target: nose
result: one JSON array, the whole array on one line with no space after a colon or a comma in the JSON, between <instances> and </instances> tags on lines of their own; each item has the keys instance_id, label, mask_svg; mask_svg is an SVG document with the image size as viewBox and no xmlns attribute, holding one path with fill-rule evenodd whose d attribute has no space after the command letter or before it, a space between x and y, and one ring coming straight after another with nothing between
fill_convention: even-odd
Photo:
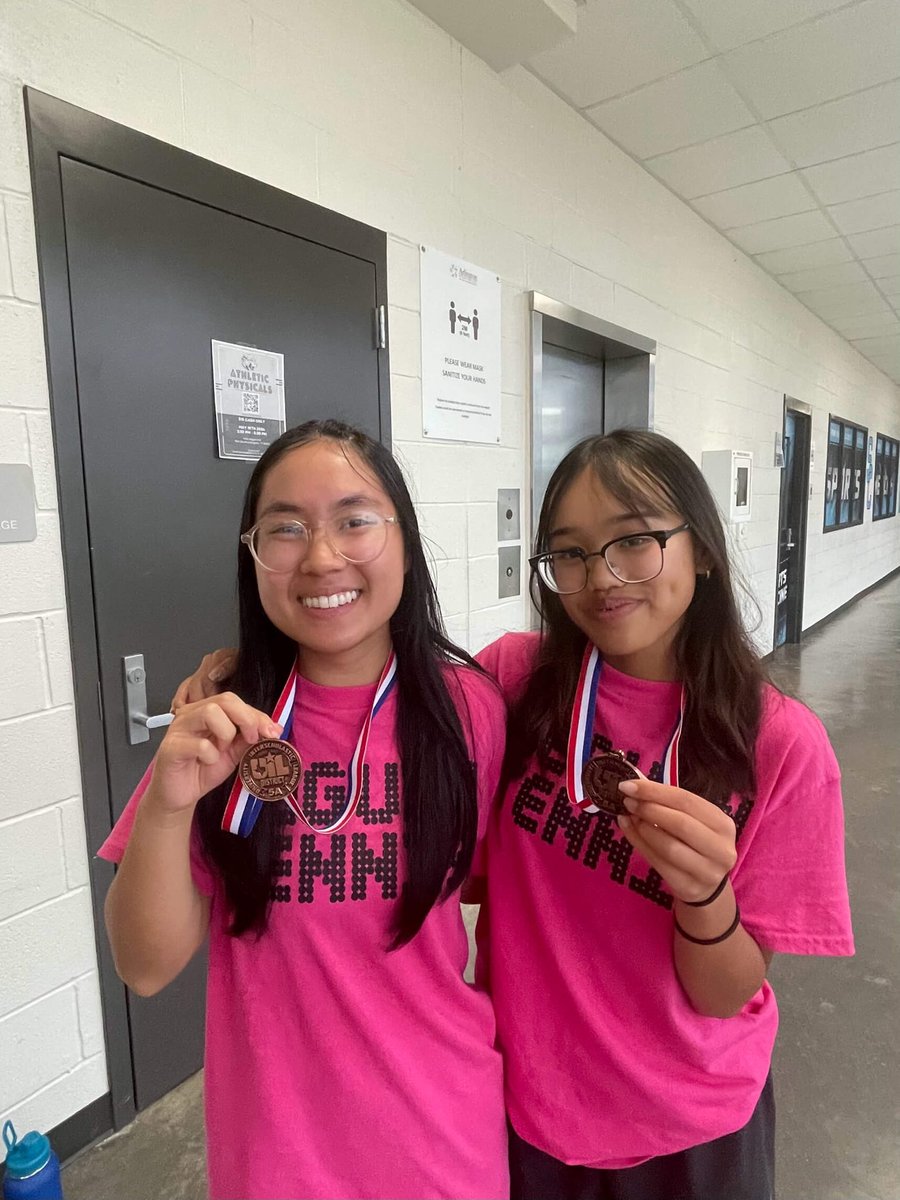
<instances>
[{"instance_id":1,"label":"nose","mask_svg":"<svg viewBox=\"0 0 900 1200\"><path fill-rule=\"evenodd\" d=\"M611 570L604 556L598 554L588 560L586 564L588 576L587 585L589 589L599 591L606 591L619 586L624 586L623 582Z\"/></svg>"},{"instance_id":2,"label":"nose","mask_svg":"<svg viewBox=\"0 0 900 1200\"><path fill-rule=\"evenodd\" d=\"M310 541L305 554L298 565L302 573L312 575L325 574L341 569L346 565L346 561L332 548L327 537L325 529L317 529L310 532Z\"/></svg>"}]
</instances>

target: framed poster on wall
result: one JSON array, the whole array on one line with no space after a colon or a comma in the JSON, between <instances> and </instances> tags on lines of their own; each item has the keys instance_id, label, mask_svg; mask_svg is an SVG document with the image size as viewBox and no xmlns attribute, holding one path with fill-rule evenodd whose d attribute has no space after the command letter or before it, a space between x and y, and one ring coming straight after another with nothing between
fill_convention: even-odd
<instances>
[{"instance_id":1,"label":"framed poster on wall","mask_svg":"<svg viewBox=\"0 0 900 1200\"><path fill-rule=\"evenodd\" d=\"M500 324L500 278L494 273L450 255L422 246L420 276L423 434L426 438L498 444L501 435Z\"/></svg>"}]
</instances>

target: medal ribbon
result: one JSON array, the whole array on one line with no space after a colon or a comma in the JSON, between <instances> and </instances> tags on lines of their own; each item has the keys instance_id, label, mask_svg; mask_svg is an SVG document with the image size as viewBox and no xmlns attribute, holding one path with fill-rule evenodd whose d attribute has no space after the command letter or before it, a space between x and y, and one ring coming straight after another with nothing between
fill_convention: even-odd
<instances>
[{"instance_id":1,"label":"medal ribbon","mask_svg":"<svg viewBox=\"0 0 900 1200\"><path fill-rule=\"evenodd\" d=\"M592 814L603 811L584 795L582 772L591 755L591 745L598 690L603 664L597 647L589 643L585 651L573 703L566 757L566 787L570 801L582 811ZM679 786L679 747L684 717L685 693L682 687L678 719L665 751L663 759L663 782L674 787Z\"/></svg>"},{"instance_id":2,"label":"medal ribbon","mask_svg":"<svg viewBox=\"0 0 900 1200\"><path fill-rule=\"evenodd\" d=\"M365 720L347 770L346 805L336 821L327 826L313 826L307 818L297 797L293 794L285 799L292 812L317 834L330 834L342 828L354 816L362 791L363 769L372 722L387 700L396 683L397 657L392 649L377 684L371 707ZM243 837L248 836L255 824L264 802L253 796L242 784L238 774L235 780L223 817L222 828ZM298 677L295 664L272 715L273 721L283 725L282 740L288 740L292 728Z\"/></svg>"},{"instance_id":3,"label":"medal ribbon","mask_svg":"<svg viewBox=\"0 0 900 1200\"><path fill-rule=\"evenodd\" d=\"M242 837L247 837L254 827L264 802L256 797L244 787L238 773L235 778L225 809L221 825L222 829ZM287 741L290 735L293 719L293 711L298 679L297 666L295 662L279 697L272 714L272 720L282 726L281 739Z\"/></svg>"}]
</instances>

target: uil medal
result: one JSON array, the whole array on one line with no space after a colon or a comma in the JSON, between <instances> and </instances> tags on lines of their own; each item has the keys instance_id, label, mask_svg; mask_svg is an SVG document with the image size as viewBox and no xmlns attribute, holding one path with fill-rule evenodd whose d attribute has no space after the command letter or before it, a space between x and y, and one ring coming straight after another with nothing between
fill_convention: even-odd
<instances>
[{"instance_id":1,"label":"uil medal","mask_svg":"<svg viewBox=\"0 0 900 1200\"><path fill-rule=\"evenodd\" d=\"M622 796L618 789L618 785L625 781L645 778L639 770L627 762L623 754L617 751L593 757L584 765L581 778L584 794L600 810L613 816L628 815Z\"/></svg>"},{"instance_id":2,"label":"uil medal","mask_svg":"<svg viewBox=\"0 0 900 1200\"><path fill-rule=\"evenodd\" d=\"M566 755L566 790L571 803L581 811L590 814L602 812L618 818L628 813L618 789L619 784L626 781L647 778L618 751L589 757L602 664L598 647L587 644L573 701ZM679 787L679 744L684 720L686 697L682 687L678 719L663 756L661 781L673 787Z\"/></svg>"},{"instance_id":3,"label":"uil medal","mask_svg":"<svg viewBox=\"0 0 900 1200\"><path fill-rule=\"evenodd\" d=\"M238 771L239 779L249 793L260 800L267 801L283 800L292 795L296 789L301 777L302 763L299 755L292 745L281 739L267 739L255 743L243 754Z\"/></svg>"}]
</instances>

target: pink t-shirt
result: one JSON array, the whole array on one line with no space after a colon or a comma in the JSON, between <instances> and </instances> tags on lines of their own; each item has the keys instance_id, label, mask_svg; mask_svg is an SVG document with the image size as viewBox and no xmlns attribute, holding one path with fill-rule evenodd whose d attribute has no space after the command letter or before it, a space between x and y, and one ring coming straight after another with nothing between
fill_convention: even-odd
<instances>
[{"instance_id":1,"label":"pink t-shirt","mask_svg":"<svg viewBox=\"0 0 900 1200\"><path fill-rule=\"evenodd\" d=\"M403 828L395 692L376 716L369 740L361 802L353 819L340 833L316 837L285 808L284 851L268 928L261 939L228 937L223 892L195 845L192 857L195 883L212 898L207 993L205 1084L209 1187L214 1200L306 1198L505 1198L509 1191L501 1065L490 999L463 979L468 947L457 894L433 909L414 941L394 953L385 951L403 875ZM374 692L373 687L327 688L301 679L292 739L305 764L302 793L306 806L337 815L343 805L345 771ZM458 706L479 776L480 832L482 836L502 763L506 710L494 683L467 668L452 671L462 686ZM120 862L150 769L99 854Z\"/></svg>"},{"instance_id":2,"label":"pink t-shirt","mask_svg":"<svg viewBox=\"0 0 900 1200\"><path fill-rule=\"evenodd\" d=\"M707 1018L693 1010L674 969L672 897L658 875L630 846L610 816L581 814L569 801L564 785L564 747L546 771L533 760L524 775L510 786L491 823L486 843L487 901L478 929L480 974L489 982L505 1064L507 1109L515 1130L524 1140L566 1163L602 1168L622 1168L711 1140L746 1125L768 1074L777 1024L776 1000L767 982L733 1019ZM843 817L838 766L821 723L807 708L770 688L757 745L758 788L754 799L733 798L732 812L738 827L738 860L731 877L745 927L763 947L785 953L852 954L853 946L843 860ZM592 750L622 749L650 778L660 778L660 762L678 715L680 685L636 680L603 666ZM520 695L538 648L538 634L509 634L482 651L480 662L497 676L510 702Z\"/></svg>"}]
</instances>

